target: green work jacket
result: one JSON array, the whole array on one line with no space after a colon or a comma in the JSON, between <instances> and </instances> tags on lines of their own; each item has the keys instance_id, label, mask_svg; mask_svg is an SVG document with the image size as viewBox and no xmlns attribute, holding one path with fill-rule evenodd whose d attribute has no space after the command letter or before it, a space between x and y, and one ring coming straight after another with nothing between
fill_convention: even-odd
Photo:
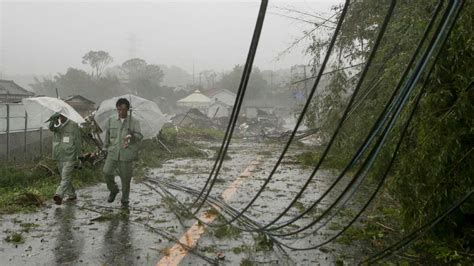
<instances>
[{"instance_id":1,"label":"green work jacket","mask_svg":"<svg viewBox=\"0 0 474 266\"><path fill-rule=\"evenodd\" d=\"M65 123L58 127L54 127L52 123L50 126L50 130L54 132L53 137L53 143L52 156L53 160L62 161L76 161L81 154L82 144L82 140L81 131L78 125L74 122L68 119Z\"/></svg>"},{"instance_id":2,"label":"green work jacket","mask_svg":"<svg viewBox=\"0 0 474 266\"><path fill-rule=\"evenodd\" d=\"M138 146L139 142L144 138L141 132L140 126L138 121L132 118L127 117L123 122L117 117L110 117L106 125L106 134L104 144L104 148L107 152L107 159L119 161L132 161L137 160L138 156ZM124 139L129 133L132 137L128 146L129 147L124 148Z\"/></svg>"}]
</instances>

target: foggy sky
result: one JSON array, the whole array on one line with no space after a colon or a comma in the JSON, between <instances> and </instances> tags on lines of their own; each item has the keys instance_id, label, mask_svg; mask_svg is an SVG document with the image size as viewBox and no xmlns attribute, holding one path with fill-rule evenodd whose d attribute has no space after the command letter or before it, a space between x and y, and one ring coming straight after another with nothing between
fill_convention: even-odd
<instances>
[{"instance_id":1,"label":"foggy sky","mask_svg":"<svg viewBox=\"0 0 474 266\"><path fill-rule=\"evenodd\" d=\"M192 73L194 67L196 72L212 68L217 71L230 70L235 64L244 64L255 24L260 1L190 1L116 2L112 1L86 2L73 1L59 2L31 1L0 1L0 71L4 74L29 74L42 75L64 73L69 66L90 71L87 66L81 63L83 55L91 50L105 50L115 59L111 65L122 64L125 60L135 57L143 58L150 64L176 65ZM316 12L320 15L330 16L330 6L342 2L337 0L308 0L306 1L270 1L257 55L254 64L262 69L274 69L287 68L292 65L308 63L309 58L303 55L304 48L309 44L307 40L294 48L290 54L275 62L275 57L295 40L304 35L303 31L315 27L308 23L289 19L272 13L299 17L316 22L321 20L288 12L273 7L288 7L308 12Z\"/></svg>"}]
</instances>

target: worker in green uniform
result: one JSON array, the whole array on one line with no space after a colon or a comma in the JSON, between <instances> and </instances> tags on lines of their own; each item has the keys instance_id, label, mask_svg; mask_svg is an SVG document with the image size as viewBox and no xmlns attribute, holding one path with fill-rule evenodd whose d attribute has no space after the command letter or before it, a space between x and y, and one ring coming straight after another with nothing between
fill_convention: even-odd
<instances>
[{"instance_id":1,"label":"worker in green uniform","mask_svg":"<svg viewBox=\"0 0 474 266\"><path fill-rule=\"evenodd\" d=\"M60 173L61 179L60 183L53 198L54 202L58 205L61 205L64 197L67 196L67 201L73 201L77 199L77 196L74 188L72 184L72 177L71 175L74 169L79 163L78 159L81 154L82 144L82 138L81 131L78 125L63 115L58 113L56 113L49 118L49 128L53 133L53 143L52 156L53 160L57 161L59 173Z\"/></svg>"},{"instance_id":2,"label":"worker in green uniform","mask_svg":"<svg viewBox=\"0 0 474 266\"><path fill-rule=\"evenodd\" d=\"M120 98L116 103L116 109L119 117L110 117L107 122L105 131L106 133L104 144L104 148L107 153L107 157L103 169L106 184L110 193L107 200L110 203L114 201L119 191L114 179L116 174L120 176L122 187L122 192L121 203L123 207L128 207L129 201L130 184L133 173L132 162L136 160L138 156L138 145L144 136L141 133L139 122L134 118L132 113L129 117L128 112L130 108L130 102L124 98Z\"/></svg>"}]
</instances>

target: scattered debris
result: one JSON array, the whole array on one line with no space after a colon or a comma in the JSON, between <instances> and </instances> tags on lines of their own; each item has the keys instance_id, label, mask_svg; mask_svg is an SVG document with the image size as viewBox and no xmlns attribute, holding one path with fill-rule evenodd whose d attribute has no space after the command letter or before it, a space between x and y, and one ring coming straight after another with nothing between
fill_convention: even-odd
<instances>
[{"instance_id":1,"label":"scattered debris","mask_svg":"<svg viewBox=\"0 0 474 266\"><path fill-rule=\"evenodd\" d=\"M171 120L173 124L178 126L179 127L186 127L209 128L216 128L216 127L211 119L197 109L193 108L184 114L178 114L171 118Z\"/></svg>"},{"instance_id":2,"label":"scattered debris","mask_svg":"<svg viewBox=\"0 0 474 266\"><path fill-rule=\"evenodd\" d=\"M20 233L14 232L10 234L5 238L5 241L10 243L17 244L21 244L25 242L25 240L22 234Z\"/></svg>"},{"instance_id":3,"label":"scattered debris","mask_svg":"<svg viewBox=\"0 0 474 266\"><path fill-rule=\"evenodd\" d=\"M224 260L225 259L225 255L224 252L218 252L216 255L217 259L220 260Z\"/></svg>"}]
</instances>

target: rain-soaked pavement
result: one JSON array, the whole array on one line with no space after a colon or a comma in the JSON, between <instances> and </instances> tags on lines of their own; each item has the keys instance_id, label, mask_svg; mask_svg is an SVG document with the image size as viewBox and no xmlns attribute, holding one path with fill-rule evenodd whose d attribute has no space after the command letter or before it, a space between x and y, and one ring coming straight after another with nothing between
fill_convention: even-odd
<instances>
[{"instance_id":1,"label":"rain-soaked pavement","mask_svg":"<svg viewBox=\"0 0 474 266\"><path fill-rule=\"evenodd\" d=\"M111 204L105 201L108 193L104 183L78 191L78 201L57 206L49 202L48 206L35 213L7 215L0 216L0 265L154 265L170 252L170 248L176 243L171 238L180 238L195 220L178 219L168 201L149 187L151 183L139 178L133 181L130 197L131 208L128 212L121 209L119 200ZM197 243L197 247L185 256L179 265L210 265L209 259L215 260L222 265L335 265L343 261L339 248L332 244L314 250L304 251L283 251L275 247L270 251L260 250L256 242L256 234L241 231L230 235L220 235L215 227L208 227ZM237 208L242 208L257 191L271 170L282 147L274 144L257 144L242 141L232 145L229 151L230 158L224 162L218 181L211 194L216 197L236 179L252 161L258 159L259 163L249 178L246 178L228 203ZM267 188L246 215L263 224L270 221L286 206L301 187L312 169L304 169L288 161L284 161ZM196 159L182 159L166 161L162 167L150 170L148 178L158 180L162 178L193 188L198 189L202 187L214 162L211 158L214 154L214 150L206 149L210 158ZM304 206L322 192L334 177L330 171L320 171L310 185L306 194L299 202ZM324 229L302 240L290 240L286 243L299 247L321 242L323 237L331 233L329 229ZM25 242L21 244L7 243L4 239L14 232L22 232ZM171 190L179 200L192 203L192 198L185 193ZM199 143L209 148L216 147L217 143ZM298 208L292 208L289 214L295 216L298 212ZM298 223L304 224L312 219L306 218ZM300 228L298 224L293 228ZM223 222L217 219L217 223Z\"/></svg>"}]
</instances>

